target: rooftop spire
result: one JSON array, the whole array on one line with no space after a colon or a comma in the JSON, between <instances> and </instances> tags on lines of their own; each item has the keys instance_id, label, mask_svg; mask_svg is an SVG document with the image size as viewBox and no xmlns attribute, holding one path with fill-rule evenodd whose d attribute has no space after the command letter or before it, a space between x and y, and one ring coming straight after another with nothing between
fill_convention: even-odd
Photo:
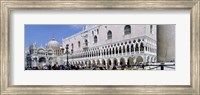
<instances>
[{"instance_id":1,"label":"rooftop spire","mask_svg":"<svg viewBox=\"0 0 200 95\"><path fill-rule=\"evenodd\" d=\"M53 32L52 39L53 40L55 40L55 36Z\"/></svg>"}]
</instances>

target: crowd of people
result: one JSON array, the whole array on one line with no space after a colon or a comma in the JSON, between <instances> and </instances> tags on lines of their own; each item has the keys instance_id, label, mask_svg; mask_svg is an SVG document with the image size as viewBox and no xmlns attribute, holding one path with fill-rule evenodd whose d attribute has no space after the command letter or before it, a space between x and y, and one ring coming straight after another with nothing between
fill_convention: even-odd
<instances>
[{"instance_id":1,"label":"crowd of people","mask_svg":"<svg viewBox=\"0 0 200 95\"><path fill-rule=\"evenodd\" d=\"M24 69L29 70L124 70L130 68L143 68L143 70L146 65L147 67L147 64L144 64L140 63L136 65L125 65L125 64L120 66L112 65L113 66L99 65L94 65L96 64L86 66L86 65L75 64L59 65L57 62L56 64L52 65L54 66L50 65L37 66L33 67L27 67Z\"/></svg>"}]
</instances>

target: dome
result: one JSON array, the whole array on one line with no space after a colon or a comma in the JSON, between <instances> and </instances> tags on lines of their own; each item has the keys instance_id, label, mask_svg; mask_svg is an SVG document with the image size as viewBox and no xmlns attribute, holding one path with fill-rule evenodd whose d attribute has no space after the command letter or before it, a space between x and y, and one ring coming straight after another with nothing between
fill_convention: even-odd
<instances>
[{"instance_id":1,"label":"dome","mask_svg":"<svg viewBox=\"0 0 200 95\"><path fill-rule=\"evenodd\" d=\"M50 48L54 49L54 50L58 48L59 48L59 44L55 39L54 37L53 39L48 42L47 47Z\"/></svg>"}]
</instances>

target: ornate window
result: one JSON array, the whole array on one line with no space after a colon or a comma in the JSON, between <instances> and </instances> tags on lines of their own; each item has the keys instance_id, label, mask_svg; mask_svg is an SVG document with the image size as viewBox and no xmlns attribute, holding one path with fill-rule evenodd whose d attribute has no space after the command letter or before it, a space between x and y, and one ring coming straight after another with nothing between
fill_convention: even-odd
<instances>
[{"instance_id":1,"label":"ornate window","mask_svg":"<svg viewBox=\"0 0 200 95\"><path fill-rule=\"evenodd\" d=\"M94 39L94 43L97 43L97 36L95 34Z\"/></svg>"},{"instance_id":2,"label":"ornate window","mask_svg":"<svg viewBox=\"0 0 200 95\"><path fill-rule=\"evenodd\" d=\"M107 33L107 39L112 39L112 32L109 30Z\"/></svg>"},{"instance_id":3,"label":"ornate window","mask_svg":"<svg viewBox=\"0 0 200 95\"><path fill-rule=\"evenodd\" d=\"M82 46L80 45L80 41L78 41L78 47Z\"/></svg>"},{"instance_id":4,"label":"ornate window","mask_svg":"<svg viewBox=\"0 0 200 95\"><path fill-rule=\"evenodd\" d=\"M88 46L88 41L89 40L85 39L85 46Z\"/></svg>"},{"instance_id":5,"label":"ornate window","mask_svg":"<svg viewBox=\"0 0 200 95\"><path fill-rule=\"evenodd\" d=\"M126 25L124 28L124 34L126 35L127 34L131 34L131 26L130 25Z\"/></svg>"},{"instance_id":6,"label":"ornate window","mask_svg":"<svg viewBox=\"0 0 200 95\"><path fill-rule=\"evenodd\" d=\"M71 45L72 49L74 48L73 42Z\"/></svg>"}]
</instances>

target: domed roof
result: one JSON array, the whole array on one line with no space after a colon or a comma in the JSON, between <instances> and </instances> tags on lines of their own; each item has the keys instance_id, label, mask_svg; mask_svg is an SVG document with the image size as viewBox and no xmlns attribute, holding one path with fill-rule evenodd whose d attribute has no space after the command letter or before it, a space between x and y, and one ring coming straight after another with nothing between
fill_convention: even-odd
<instances>
[{"instance_id":1,"label":"domed roof","mask_svg":"<svg viewBox=\"0 0 200 95\"><path fill-rule=\"evenodd\" d=\"M59 43L54 39L56 38L51 38L53 39L49 41L47 45L47 49L48 48L56 49L59 48Z\"/></svg>"}]
</instances>

